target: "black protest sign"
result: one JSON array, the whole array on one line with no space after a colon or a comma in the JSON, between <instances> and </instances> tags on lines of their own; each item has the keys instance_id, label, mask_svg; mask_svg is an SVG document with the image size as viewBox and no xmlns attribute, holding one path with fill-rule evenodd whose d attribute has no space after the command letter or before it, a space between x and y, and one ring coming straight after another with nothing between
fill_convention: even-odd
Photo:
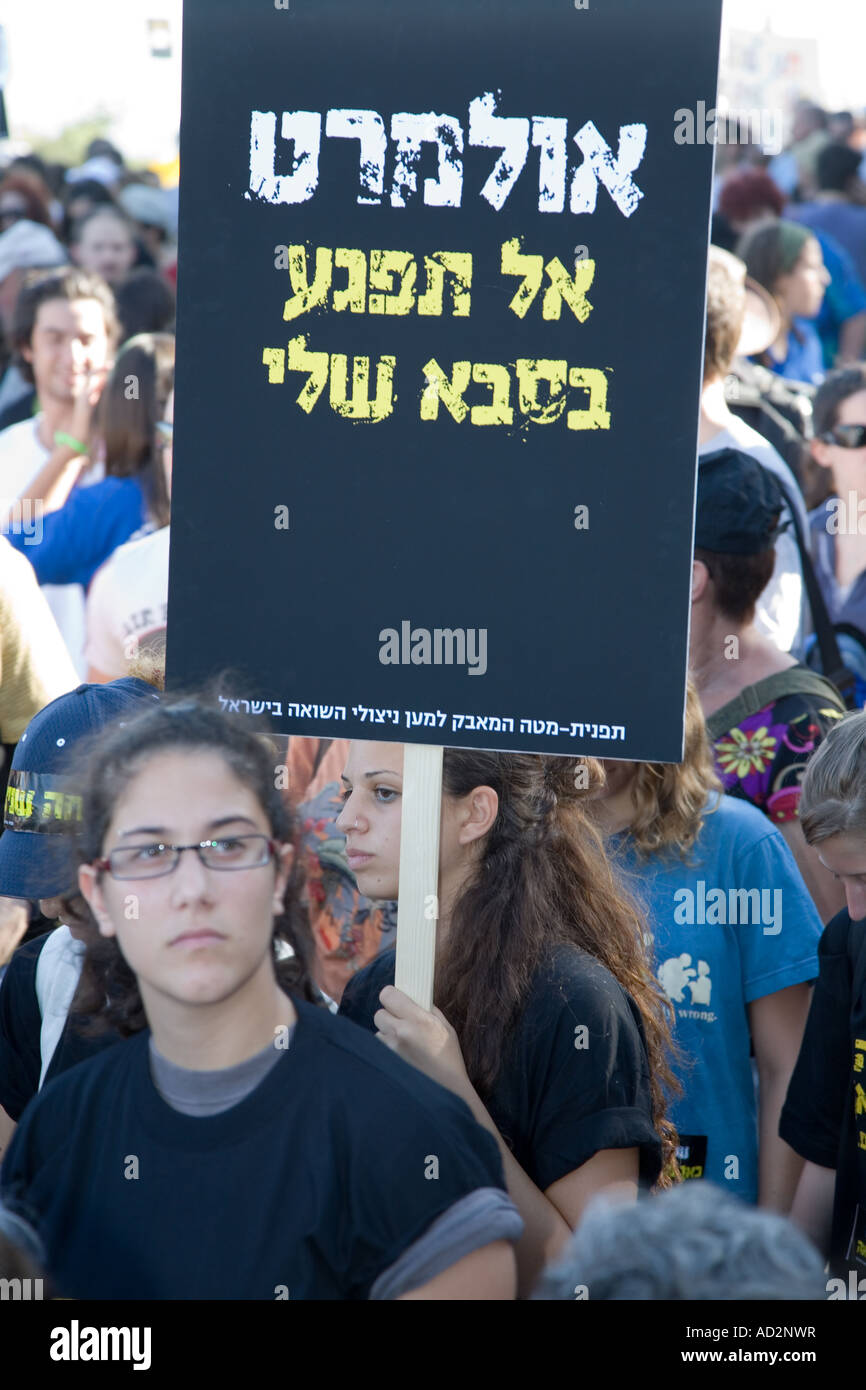
<instances>
[{"instance_id":1,"label":"black protest sign","mask_svg":"<svg viewBox=\"0 0 866 1390\"><path fill-rule=\"evenodd\" d=\"M393 0L185 0L177 396L168 647L169 685L193 683L228 665L237 675L222 699L288 733L661 760L680 758L712 145L682 142L682 111L714 104L721 0L589 0L439 0L435 7Z\"/></svg>"}]
</instances>

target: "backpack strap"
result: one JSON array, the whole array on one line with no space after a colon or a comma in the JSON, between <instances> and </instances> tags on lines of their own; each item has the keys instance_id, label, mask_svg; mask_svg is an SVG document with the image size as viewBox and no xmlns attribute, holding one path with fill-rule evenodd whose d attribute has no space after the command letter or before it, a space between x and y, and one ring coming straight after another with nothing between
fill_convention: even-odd
<instances>
[{"instance_id":1,"label":"backpack strap","mask_svg":"<svg viewBox=\"0 0 866 1390\"><path fill-rule=\"evenodd\" d=\"M840 701L839 693L831 682L823 676L800 665L795 665L744 688L734 699L728 702L706 720L709 737L714 741L772 702L787 695L800 694L812 694L829 701L838 708Z\"/></svg>"},{"instance_id":2,"label":"backpack strap","mask_svg":"<svg viewBox=\"0 0 866 1390\"><path fill-rule=\"evenodd\" d=\"M798 549L805 588L808 600L823 672L837 689L846 707L854 708L855 677L845 666L840 651L835 631L815 571L810 550L803 536L799 518L786 489L777 476L777 484L788 506Z\"/></svg>"}]
</instances>

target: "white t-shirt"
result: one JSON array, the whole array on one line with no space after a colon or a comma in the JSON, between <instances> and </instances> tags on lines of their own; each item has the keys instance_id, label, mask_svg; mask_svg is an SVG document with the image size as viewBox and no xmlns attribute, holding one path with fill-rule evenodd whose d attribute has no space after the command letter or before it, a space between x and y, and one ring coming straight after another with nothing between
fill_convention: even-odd
<instances>
[{"instance_id":1,"label":"white t-shirt","mask_svg":"<svg viewBox=\"0 0 866 1390\"><path fill-rule=\"evenodd\" d=\"M88 665L113 680L128 675L128 663L147 643L149 638L165 629L168 593L169 526L120 545L96 573L89 590L87 602L87 637L85 654Z\"/></svg>"},{"instance_id":2,"label":"white t-shirt","mask_svg":"<svg viewBox=\"0 0 866 1390\"><path fill-rule=\"evenodd\" d=\"M774 569L770 581L758 599L755 621L756 628L782 651L800 653L810 627L804 589L799 551L795 537L790 528L776 539ZM699 448L699 455L705 455L724 448L736 448L750 455L777 478L793 501L798 513L803 536L809 539L808 516L799 486L790 468L775 448L761 435L738 416L732 415L729 426L717 433Z\"/></svg>"},{"instance_id":3,"label":"white t-shirt","mask_svg":"<svg viewBox=\"0 0 866 1390\"><path fill-rule=\"evenodd\" d=\"M0 503L4 510L27 489L31 481L49 459L51 451L40 440L38 432L43 416L38 415L0 431ZM84 615L84 590L79 584L45 585L41 588L79 675L83 679L85 674L84 653L85 628ZM98 461L88 469L79 485L88 486L104 478L104 465ZM32 513L26 519L29 523Z\"/></svg>"},{"instance_id":4,"label":"white t-shirt","mask_svg":"<svg viewBox=\"0 0 866 1390\"><path fill-rule=\"evenodd\" d=\"M43 445L37 433L42 416L37 416L9 426L0 433L0 498L6 506L23 492L31 480L48 459L51 451Z\"/></svg>"}]
</instances>

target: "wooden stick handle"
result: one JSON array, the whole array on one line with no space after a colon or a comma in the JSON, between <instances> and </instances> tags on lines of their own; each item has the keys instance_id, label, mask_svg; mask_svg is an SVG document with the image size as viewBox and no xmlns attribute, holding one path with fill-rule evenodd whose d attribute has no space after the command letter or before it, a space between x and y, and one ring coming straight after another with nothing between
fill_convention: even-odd
<instances>
[{"instance_id":1,"label":"wooden stick handle","mask_svg":"<svg viewBox=\"0 0 866 1390\"><path fill-rule=\"evenodd\" d=\"M443 747L404 745L397 946L395 985L428 1011L432 1006L438 908L439 851Z\"/></svg>"}]
</instances>

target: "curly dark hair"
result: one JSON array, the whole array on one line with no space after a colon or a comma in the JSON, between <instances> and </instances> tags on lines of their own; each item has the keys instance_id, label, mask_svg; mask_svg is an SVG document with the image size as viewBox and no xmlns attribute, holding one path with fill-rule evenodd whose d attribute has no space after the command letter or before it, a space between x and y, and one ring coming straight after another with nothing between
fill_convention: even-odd
<instances>
[{"instance_id":1,"label":"curly dark hair","mask_svg":"<svg viewBox=\"0 0 866 1390\"><path fill-rule=\"evenodd\" d=\"M267 737L252 732L246 722L223 713L202 696L165 699L140 715L104 729L81 753L79 783L88 813L73 849L78 864L91 864L102 856L105 836L116 802L122 791L151 758L168 751L207 751L220 755L236 778L254 792L268 820L273 838L282 843L294 843L294 824L275 782L275 750ZM126 1037L145 1029L147 1021L135 974L126 961L115 938L101 936L90 913L93 930L88 936L82 973L73 1006L76 1015L85 1020L81 1030L91 1035L113 1030ZM284 913L275 920L273 933L275 973L283 989L317 1003L322 1001L310 977L312 946L308 920L301 899L303 873L300 855L296 853L284 900ZM280 942L289 945L295 954L286 960L277 953Z\"/></svg>"},{"instance_id":2,"label":"curly dark hair","mask_svg":"<svg viewBox=\"0 0 866 1390\"><path fill-rule=\"evenodd\" d=\"M579 777L572 759L447 748L443 760L443 793L459 799L479 786L489 786L498 794L499 806L495 822L481 844L477 864L454 907L446 943L437 964L435 1002L457 1031L469 1077L481 1095L488 1095L501 1067L507 1040L524 1005L534 975L546 956L560 945L578 946L603 964L632 998L641 1015L650 1067L653 1119L663 1145L663 1186L675 1170L676 1130L666 1116L667 1100L680 1090L670 1068L672 1008L655 978L647 948L645 918L616 877L606 855L602 836L586 808L605 776L599 763L588 758L577 765L586 772Z\"/></svg>"}]
</instances>

